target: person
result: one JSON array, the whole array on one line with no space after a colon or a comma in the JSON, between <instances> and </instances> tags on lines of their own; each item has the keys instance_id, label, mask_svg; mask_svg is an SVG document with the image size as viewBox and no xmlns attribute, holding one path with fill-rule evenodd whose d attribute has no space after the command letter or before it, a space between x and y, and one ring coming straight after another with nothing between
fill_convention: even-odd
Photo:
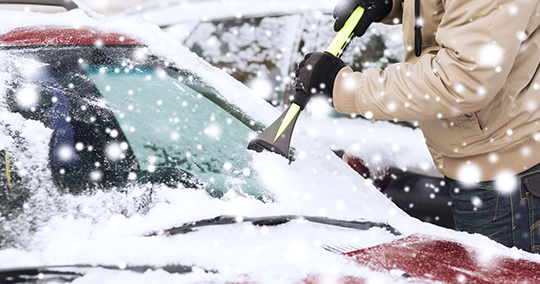
<instances>
[{"instance_id":1,"label":"person","mask_svg":"<svg viewBox=\"0 0 540 284\"><path fill-rule=\"evenodd\" d=\"M504 245L532 252L540 252L540 110L540 28L540 0L501 0L497 1L475 0L341 0L334 9L335 31L339 30L356 7L364 7L364 14L354 30L355 35L362 36L373 21L391 24L401 23L403 28L404 62L395 63L382 70L370 68L362 72L355 72L339 59L327 53L317 52L308 54L299 65L293 83L294 89L313 95L320 93L332 96L333 104L338 112L361 115L368 119L410 121L418 121L437 169L445 176L445 182L450 191L456 230L482 234Z\"/></svg>"}]
</instances>

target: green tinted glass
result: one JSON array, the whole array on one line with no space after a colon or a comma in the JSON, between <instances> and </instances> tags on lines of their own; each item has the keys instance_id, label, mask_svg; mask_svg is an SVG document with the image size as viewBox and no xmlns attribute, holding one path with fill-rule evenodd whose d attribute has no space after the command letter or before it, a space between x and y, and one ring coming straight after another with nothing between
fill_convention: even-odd
<instances>
[{"instance_id":1,"label":"green tinted glass","mask_svg":"<svg viewBox=\"0 0 540 284\"><path fill-rule=\"evenodd\" d=\"M143 67L128 68L108 65L87 66L87 72L113 111L132 149L141 168L149 172L155 172L164 168L177 168L192 174L205 183L208 191L215 196L221 196L230 190L242 195L250 195L266 200L273 199L258 182L249 166L251 158L246 149L252 130L223 109L182 82L182 78L174 78L163 72Z\"/></svg>"}]
</instances>

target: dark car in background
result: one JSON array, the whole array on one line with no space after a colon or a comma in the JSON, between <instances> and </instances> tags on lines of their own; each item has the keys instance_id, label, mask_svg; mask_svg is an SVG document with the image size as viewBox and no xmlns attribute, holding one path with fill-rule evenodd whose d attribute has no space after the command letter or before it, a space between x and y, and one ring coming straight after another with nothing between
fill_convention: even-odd
<instances>
[{"instance_id":1,"label":"dark car in background","mask_svg":"<svg viewBox=\"0 0 540 284\"><path fill-rule=\"evenodd\" d=\"M330 1L303 1L264 1L259 3L251 1L155 1L129 9L114 17L141 18L148 22L157 24L202 58L225 71L254 90L258 94L276 106L287 105L294 93L290 86L291 78L297 65L306 53L325 49L334 36L332 12L334 3ZM392 27L377 24L362 37L354 40L343 57L344 62L351 63L352 68L360 71L370 66L383 67L400 60L403 56L400 37L401 31L399 26Z\"/></svg>"}]
</instances>

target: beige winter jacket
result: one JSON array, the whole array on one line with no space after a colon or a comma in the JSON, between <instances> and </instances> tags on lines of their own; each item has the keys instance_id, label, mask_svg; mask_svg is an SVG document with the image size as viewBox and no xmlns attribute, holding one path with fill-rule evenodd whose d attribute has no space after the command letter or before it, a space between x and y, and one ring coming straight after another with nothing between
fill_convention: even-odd
<instances>
[{"instance_id":1,"label":"beige winter jacket","mask_svg":"<svg viewBox=\"0 0 540 284\"><path fill-rule=\"evenodd\" d=\"M506 174L517 174L540 163L540 75L538 71L540 64L540 1L534 0L420 0L422 22L422 54L419 58L414 55L414 0L394 0L393 8L389 16L384 19L385 23L403 23L403 34L405 49L405 62L391 65L383 71L372 68L362 73L354 72L348 67L342 69L336 78L334 90L334 105L339 112L360 114L369 118L386 120L419 121L433 159L440 172L451 178L466 181L479 181L494 180Z\"/></svg>"}]
</instances>

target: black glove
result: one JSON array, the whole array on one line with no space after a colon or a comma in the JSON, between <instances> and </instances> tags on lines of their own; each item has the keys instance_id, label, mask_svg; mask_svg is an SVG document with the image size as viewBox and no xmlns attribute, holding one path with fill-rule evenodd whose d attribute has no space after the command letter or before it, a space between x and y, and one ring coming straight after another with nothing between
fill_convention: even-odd
<instances>
[{"instance_id":1,"label":"black glove","mask_svg":"<svg viewBox=\"0 0 540 284\"><path fill-rule=\"evenodd\" d=\"M295 78L293 82L293 87L297 92L294 101L296 103L303 109L309 100L309 98L315 95L323 95L331 99L334 85L335 78L341 69L347 65L340 59L326 52L316 52L314 53L310 53L305 56L304 60L300 62L298 68L295 72Z\"/></svg>"},{"instance_id":2,"label":"black glove","mask_svg":"<svg viewBox=\"0 0 540 284\"><path fill-rule=\"evenodd\" d=\"M393 5L393 0L341 0L334 8L333 16L335 20L334 29L337 33L343 27L346 21L358 6L364 7L364 13L354 30L354 34L359 37L363 35L371 23L381 20L389 14Z\"/></svg>"}]
</instances>

